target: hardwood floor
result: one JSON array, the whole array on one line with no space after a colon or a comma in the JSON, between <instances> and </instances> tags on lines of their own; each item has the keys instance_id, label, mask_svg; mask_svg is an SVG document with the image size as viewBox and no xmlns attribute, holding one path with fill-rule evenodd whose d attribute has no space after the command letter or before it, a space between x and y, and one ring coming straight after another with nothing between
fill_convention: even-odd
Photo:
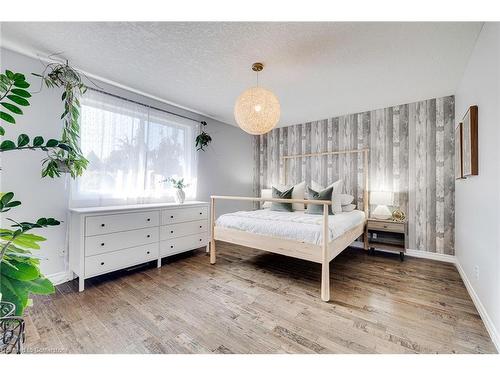
<instances>
[{"instance_id":1,"label":"hardwood floor","mask_svg":"<svg viewBox=\"0 0 500 375\"><path fill-rule=\"evenodd\" d=\"M398 256L380 253L370 257L358 249L347 249L331 262L331 303L323 303L319 297L321 265L219 242L217 265L211 266L207 255L202 250L165 260L162 268L156 269L153 264L131 271L123 271L89 280L84 293L78 293L77 280L59 285L55 295L35 297L34 306L27 310L27 352L99 353L493 353L495 349L455 267L450 264L408 257L401 263Z\"/></svg>"}]
</instances>

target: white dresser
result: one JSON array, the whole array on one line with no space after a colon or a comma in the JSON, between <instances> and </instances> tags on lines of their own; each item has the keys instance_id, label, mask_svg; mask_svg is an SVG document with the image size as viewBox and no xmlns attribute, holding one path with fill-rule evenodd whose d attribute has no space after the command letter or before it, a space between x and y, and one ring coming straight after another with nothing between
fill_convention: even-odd
<instances>
[{"instance_id":1,"label":"white dresser","mask_svg":"<svg viewBox=\"0 0 500 375\"><path fill-rule=\"evenodd\" d=\"M160 268L162 258L208 245L209 235L209 206L208 202L190 201L183 204L168 203L164 204L150 204L69 209L71 213L70 220L69 258L70 270L79 277L79 290L84 291L84 280L91 277L155 260Z\"/></svg>"}]
</instances>

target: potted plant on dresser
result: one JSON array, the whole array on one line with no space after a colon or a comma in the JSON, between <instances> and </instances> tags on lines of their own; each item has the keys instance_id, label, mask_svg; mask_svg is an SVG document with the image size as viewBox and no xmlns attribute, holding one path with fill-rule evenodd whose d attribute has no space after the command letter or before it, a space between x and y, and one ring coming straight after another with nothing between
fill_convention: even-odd
<instances>
[{"instance_id":1,"label":"potted plant on dresser","mask_svg":"<svg viewBox=\"0 0 500 375\"><path fill-rule=\"evenodd\" d=\"M0 213L3 219L2 224L9 222L9 228L0 229L0 353L22 353L25 338L23 314L25 309L32 303L31 294L50 294L54 292L54 287L50 280L43 275L40 269L40 260L41 256L37 253L44 238L31 232L37 229L58 226L61 221L50 217L42 217L32 221L18 221L12 218L12 211L21 206L21 201L17 200L13 192L0 193ZM23 115L23 108L30 106L31 94L28 90L30 85L23 74L7 70L0 74L0 136L4 137L9 125L16 124L16 117ZM35 150L44 151L48 154L57 155L63 160L81 160L81 156L67 140L63 141L54 139L45 140L42 136L36 136L32 138L26 134L21 134L15 139L1 139L0 144L0 153L15 152L27 150ZM74 177L80 175L86 166L86 162L73 163L68 172ZM57 177L61 175L54 166L45 165L41 176ZM76 99L76 106L73 112L77 114L80 105ZM71 122L65 121L65 126L70 126ZM66 97L68 91L66 87Z\"/></svg>"},{"instance_id":2,"label":"potted plant on dresser","mask_svg":"<svg viewBox=\"0 0 500 375\"><path fill-rule=\"evenodd\" d=\"M184 178L176 179L172 177L170 177L166 179L161 182L166 182L171 184L171 185L175 190L175 194L174 198L176 203L181 204L183 204L185 200L185 193L183 189L187 188L190 185L184 182Z\"/></svg>"}]
</instances>

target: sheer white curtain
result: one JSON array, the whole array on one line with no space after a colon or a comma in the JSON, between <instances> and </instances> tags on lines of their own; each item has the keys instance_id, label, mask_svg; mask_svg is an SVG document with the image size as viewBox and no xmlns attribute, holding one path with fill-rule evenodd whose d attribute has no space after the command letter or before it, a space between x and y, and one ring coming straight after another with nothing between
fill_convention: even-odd
<instances>
[{"instance_id":1,"label":"sheer white curtain","mask_svg":"<svg viewBox=\"0 0 500 375\"><path fill-rule=\"evenodd\" d=\"M189 186L185 191L188 198L194 198L196 194L197 161L194 140L198 124L164 112L105 94L89 90L81 99L81 150L89 162L89 166L82 176L72 183L71 205L75 207L126 204L149 203L173 200L174 193L169 184L160 182L168 177L184 177Z\"/></svg>"}]
</instances>

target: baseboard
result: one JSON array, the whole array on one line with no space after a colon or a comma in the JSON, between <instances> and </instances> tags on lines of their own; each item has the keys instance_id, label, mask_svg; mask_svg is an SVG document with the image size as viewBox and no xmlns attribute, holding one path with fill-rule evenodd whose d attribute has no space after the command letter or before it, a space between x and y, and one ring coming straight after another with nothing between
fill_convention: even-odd
<instances>
[{"instance_id":1,"label":"baseboard","mask_svg":"<svg viewBox=\"0 0 500 375\"><path fill-rule=\"evenodd\" d=\"M45 276L55 285L58 285L71 280L70 275L71 274L67 271L62 271L60 272L48 275Z\"/></svg>"},{"instance_id":2,"label":"baseboard","mask_svg":"<svg viewBox=\"0 0 500 375\"><path fill-rule=\"evenodd\" d=\"M407 249L406 251L406 255L413 257L429 259L456 264L456 257L453 255L444 254L419 250Z\"/></svg>"},{"instance_id":3,"label":"baseboard","mask_svg":"<svg viewBox=\"0 0 500 375\"><path fill-rule=\"evenodd\" d=\"M500 354L500 336L497 330L487 312L484 306L481 302L459 261L457 260L455 263L457 269L476 308L477 309L486 328L489 334L491 339L497 350Z\"/></svg>"},{"instance_id":4,"label":"baseboard","mask_svg":"<svg viewBox=\"0 0 500 375\"><path fill-rule=\"evenodd\" d=\"M456 262L456 257L452 255L438 253L430 252L420 250L406 249L406 255L413 257L422 258L440 261L455 264ZM349 246L360 248L364 248L363 242L359 241L355 241ZM385 250L376 250L383 252Z\"/></svg>"}]
</instances>

